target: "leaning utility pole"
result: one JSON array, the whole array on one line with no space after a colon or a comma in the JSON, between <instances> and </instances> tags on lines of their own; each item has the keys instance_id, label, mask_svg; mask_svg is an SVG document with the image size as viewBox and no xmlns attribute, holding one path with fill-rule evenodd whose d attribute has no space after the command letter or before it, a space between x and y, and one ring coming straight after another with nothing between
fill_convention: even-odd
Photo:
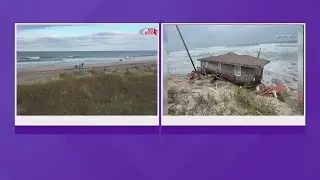
<instances>
[{"instance_id":1,"label":"leaning utility pole","mask_svg":"<svg viewBox=\"0 0 320 180\"><path fill-rule=\"evenodd\" d=\"M179 28L177 24L176 26L177 30L184 45L189 57L194 69L194 71L197 71L193 61L190 54L185 42L183 38Z\"/></svg>"}]
</instances>

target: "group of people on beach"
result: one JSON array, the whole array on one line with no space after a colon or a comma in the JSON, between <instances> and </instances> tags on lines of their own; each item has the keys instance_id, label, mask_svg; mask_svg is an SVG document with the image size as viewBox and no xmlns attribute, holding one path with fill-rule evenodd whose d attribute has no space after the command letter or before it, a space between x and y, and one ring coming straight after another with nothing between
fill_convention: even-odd
<instances>
[{"instance_id":1,"label":"group of people on beach","mask_svg":"<svg viewBox=\"0 0 320 180\"><path fill-rule=\"evenodd\" d=\"M76 70L77 69L81 67L82 69L84 65L82 62L80 65L75 65Z\"/></svg>"},{"instance_id":2,"label":"group of people on beach","mask_svg":"<svg viewBox=\"0 0 320 180\"><path fill-rule=\"evenodd\" d=\"M75 65L75 69L78 69L83 68L84 64L83 62L79 65ZM119 59L120 62L123 62L123 59Z\"/></svg>"}]
</instances>

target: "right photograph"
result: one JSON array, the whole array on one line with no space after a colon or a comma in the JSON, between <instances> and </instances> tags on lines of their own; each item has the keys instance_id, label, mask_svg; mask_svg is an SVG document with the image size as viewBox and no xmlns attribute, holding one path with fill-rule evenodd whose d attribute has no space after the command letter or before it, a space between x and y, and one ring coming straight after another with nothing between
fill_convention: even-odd
<instances>
[{"instance_id":1,"label":"right photograph","mask_svg":"<svg viewBox=\"0 0 320 180\"><path fill-rule=\"evenodd\" d=\"M247 123L247 125L305 125L304 87L305 49L304 45L305 39L305 24L301 23L263 24L182 24L162 24L163 40L162 50L163 66L163 108L164 116L162 125L175 125L187 123L194 125L201 124L200 119L204 120L202 124L220 125L221 121L231 125L234 120L240 125ZM242 116L242 122L229 116ZM176 116L181 116L178 120ZM259 116L260 120L255 116Z\"/></svg>"}]
</instances>

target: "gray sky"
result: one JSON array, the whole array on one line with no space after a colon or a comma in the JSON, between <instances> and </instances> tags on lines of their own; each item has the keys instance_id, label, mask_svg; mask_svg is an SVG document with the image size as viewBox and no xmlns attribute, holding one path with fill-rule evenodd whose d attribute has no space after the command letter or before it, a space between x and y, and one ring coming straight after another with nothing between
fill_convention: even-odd
<instances>
[{"instance_id":1,"label":"gray sky","mask_svg":"<svg viewBox=\"0 0 320 180\"><path fill-rule=\"evenodd\" d=\"M236 45L243 44L275 42L291 41L296 39L296 32L303 32L303 25L178 25L185 41L189 49L196 48L200 48L214 46ZM184 47L176 28L175 25L164 25L164 36L167 36L168 42L168 50L176 50L183 49ZM291 37L280 37L277 35L294 35Z\"/></svg>"},{"instance_id":2,"label":"gray sky","mask_svg":"<svg viewBox=\"0 0 320 180\"><path fill-rule=\"evenodd\" d=\"M18 24L16 28L17 51L95 51L140 50L157 50L158 36L149 36L143 35L139 32L145 28L158 28L158 24L154 23L155 24L84 24L73 25L41 24L36 25Z\"/></svg>"}]
</instances>

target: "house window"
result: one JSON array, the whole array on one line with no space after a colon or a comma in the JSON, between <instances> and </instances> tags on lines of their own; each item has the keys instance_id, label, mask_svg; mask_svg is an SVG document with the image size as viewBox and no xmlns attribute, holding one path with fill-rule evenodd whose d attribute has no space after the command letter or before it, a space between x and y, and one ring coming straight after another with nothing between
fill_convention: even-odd
<instances>
[{"instance_id":1,"label":"house window","mask_svg":"<svg viewBox=\"0 0 320 180\"><path fill-rule=\"evenodd\" d=\"M234 69L234 74L238 76L241 76L241 66L236 66L235 64Z\"/></svg>"},{"instance_id":2,"label":"house window","mask_svg":"<svg viewBox=\"0 0 320 180\"><path fill-rule=\"evenodd\" d=\"M221 63L218 63L218 69L221 69Z\"/></svg>"}]
</instances>

